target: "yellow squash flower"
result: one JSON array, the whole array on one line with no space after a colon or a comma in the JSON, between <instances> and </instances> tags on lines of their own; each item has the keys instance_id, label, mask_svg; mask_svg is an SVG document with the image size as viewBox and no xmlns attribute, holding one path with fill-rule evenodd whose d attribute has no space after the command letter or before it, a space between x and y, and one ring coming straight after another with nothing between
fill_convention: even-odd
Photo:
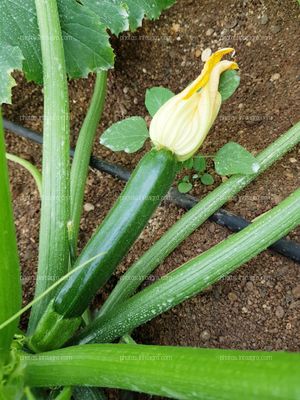
<instances>
[{"instance_id":1,"label":"yellow squash flower","mask_svg":"<svg viewBox=\"0 0 300 400\"><path fill-rule=\"evenodd\" d=\"M224 71L232 69L238 69L237 63L232 61L222 60L223 56L234 51L232 48L224 48L213 53L206 62L200 76L185 89L180 93L169 100L160 108L154 116L150 126L150 137L154 145L158 148L166 148L173 152L177 157L180 162L189 159L199 148L205 139L218 114L221 104L221 96L218 90L220 76Z\"/></svg>"}]
</instances>

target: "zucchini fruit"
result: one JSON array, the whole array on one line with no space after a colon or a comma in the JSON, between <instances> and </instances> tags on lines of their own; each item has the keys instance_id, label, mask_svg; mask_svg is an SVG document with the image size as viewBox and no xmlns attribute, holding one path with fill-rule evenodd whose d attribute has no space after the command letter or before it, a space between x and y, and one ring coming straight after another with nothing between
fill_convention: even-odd
<instances>
[{"instance_id":1,"label":"zucchini fruit","mask_svg":"<svg viewBox=\"0 0 300 400\"><path fill-rule=\"evenodd\" d=\"M30 347L36 351L46 350L60 347L71 336L80 324L82 314L86 309L99 288L103 286L112 274L117 266L129 250L168 191L175 178L178 163L175 155L167 149L151 149L142 159L136 168L122 193L111 210L84 249L74 264L74 268L86 263L85 267L78 270L65 282L49 305L39 323L36 331L29 340ZM70 321L70 333L67 327L66 320ZM63 336L61 330L62 326L64 330Z\"/></svg>"}]
</instances>

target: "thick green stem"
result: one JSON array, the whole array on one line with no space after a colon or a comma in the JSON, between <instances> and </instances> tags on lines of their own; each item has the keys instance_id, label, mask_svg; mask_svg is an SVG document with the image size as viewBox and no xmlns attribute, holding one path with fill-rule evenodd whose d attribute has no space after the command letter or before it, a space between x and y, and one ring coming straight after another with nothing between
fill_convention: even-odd
<instances>
[{"instance_id":1,"label":"thick green stem","mask_svg":"<svg viewBox=\"0 0 300 400\"><path fill-rule=\"evenodd\" d=\"M93 143L98 125L101 117L104 106L106 92L107 76L107 71L97 72L93 96L86 116L79 135L73 160L71 170L71 218L73 226L74 244L74 249L76 246L81 217L85 186L86 182Z\"/></svg>"},{"instance_id":2,"label":"thick green stem","mask_svg":"<svg viewBox=\"0 0 300 400\"><path fill-rule=\"evenodd\" d=\"M45 387L67 385L81 385L111 387L141 392L178 399L212 400L216 399L229 400L251 399L268 400L277 399L288 400L294 400L299 399L300 392L299 379L299 369L300 355L296 353L240 351L232 350L204 349L158 346L126 345L86 345L88 346L72 347L37 355L25 354L21 356L25 369L25 383L30 386Z\"/></svg>"},{"instance_id":3,"label":"thick green stem","mask_svg":"<svg viewBox=\"0 0 300 400\"><path fill-rule=\"evenodd\" d=\"M257 156L257 162L261 166L257 174L240 176L234 176L210 193L180 219L138 260L134 263L122 277L100 310L99 315L109 314L117 304L119 304L125 299L131 296L139 286L156 267L184 240L216 211L260 174L292 148L300 142L300 121L296 125L289 130Z\"/></svg>"},{"instance_id":4,"label":"thick green stem","mask_svg":"<svg viewBox=\"0 0 300 400\"><path fill-rule=\"evenodd\" d=\"M39 263L36 287L36 296L40 295L44 290L68 271L69 255L67 224L70 218L70 190L69 167L69 119L68 92L63 45L59 18L56 0L35 0L41 41L43 64L44 94L44 121L43 144L43 164L42 173L43 177L40 236L39 247ZM34 305L30 318L29 332L33 332L37 323L54 293L52 293L40 302Z\"/></svg>"},{"instance_id":5,"label":"thick green stem","mask_svg":"<svg viewBox=\"0 0 300 400\"><path fill-rule=\"evenodd\" d=\"M8 172L5 151L4 134L1 111L0 108L0 227L1 225L0 234L0 324L5 321L20 309L21 305L21 286L19 262L14 222L11 196L10 191ZM2 366L7 360L11 342L17 328L18 319L11 323L0 331L0 383L2 374Z\"/></svg>"},{"instance_id":6,"label":"thick green stem","mask_svg":"<svg viewBox=\"0 0 300 400\"><path fill-rule=\"evenodd\" d=\"M163 277L163 278L119 305L110 315L96 318L79 336L74 342L82 344L94 342L110 342L157 316L196 294L221 279L258 254L300 224L300 188L274 208L261 216L250 225L239 233L232 235L227 239Z\"/></svg>"}]
</instances>

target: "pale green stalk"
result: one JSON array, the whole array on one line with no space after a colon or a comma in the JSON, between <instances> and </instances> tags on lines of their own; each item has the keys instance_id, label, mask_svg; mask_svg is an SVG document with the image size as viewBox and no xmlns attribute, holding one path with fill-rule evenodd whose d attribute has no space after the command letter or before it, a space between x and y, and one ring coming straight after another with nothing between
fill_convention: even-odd
<instances>
[{"instance_id":1,"label":"pale green stalk","mask_svg":"<svg viewBox=\"0 0 300 400\"><path fill-rule=\"evenodd\" d=\"M85 186L93 144L96 132L102 113L104 107L107 81L107 71L97 72L93 96L86 116L78 137L74 156L71 169L71 217L73 233L74 249L76 249L77 240L82 210Z\"/></svg>"},{"instance_id":2,"label":"pale green stalk","mask_svg":"<svg viewBox=\"0 0 300 400\"><path fill-rule=\"evenodd\" d=\"M43 160L42 174L43 178L40 234L39 245L39 262L36 286L36 297L68 271L69 259L69 248L67 228L67 224L70 218L70 190L69 167L69 119L68 92L64 54L61 30L56 0L35 0L38 21L40 33L43 64L44 96ZM53 293L34 305L30 318L29 332L33 332L41 316L54 293Z\"/></svg>"},{"instance_id":3,"label":"pale green stalk","mask_svg":"<svg viewBox=\"0 0 300 400\"><path fill-rule=\"evenodd\" d=\"M255 399L264 400L298 400L300 395L299 374L300 355L296 353L240 351L234 350L204 349L157 346L127 345L91 345L70 347L37 355L23 354L21 359L25 369L25 382L30 386L45 387L67 385L80 385L110 387L148 393L174 399L219 400L251 400Z\"/></svg>"},{"instance_id":4,"label":"pale green stalk","mask_svg":"<svg viewBox=\"0 0 300 400\"><path fill-rule=\"evenodd\" d=\"M120 304L112 311L110 315L96 318L90 325L83 330L73 342L81 344L96 342L100 343L110 342L177 305L202 291L209 286L223 278L267 248L300 224L300 188L270 211L262 215L246 228L240 232L232 235L227 239L179 267L145 289Z\"/></svg>"},{"instance_id":5,"label":"pale green stalk","mask_svg":"<svg viewBox=\"0 0 300 400\"><path fill-rule=\"evenodd\" d=\"M42 194L42 177L40 171L33 165L28 161L23 159L23 158L17 156L9 153L6 153L6 157L7 159L20 165L26 169L32 176L34 179L36 184L39 191L40 197Z\"/></svg>"}]
</instances>

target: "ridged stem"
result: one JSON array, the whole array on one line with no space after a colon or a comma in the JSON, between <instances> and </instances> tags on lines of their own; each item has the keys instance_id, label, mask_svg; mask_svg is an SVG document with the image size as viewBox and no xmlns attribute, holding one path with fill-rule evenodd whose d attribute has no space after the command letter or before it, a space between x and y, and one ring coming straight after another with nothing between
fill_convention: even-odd
<instances>
[{"instance_id":1,"label":"ridged stem","mask_svg":"<svg viewBox=\"0 0 300 400\"><path fill-rule=\"evenodd\" d=\"M246 228L240 232L232 235L227 239L186 263L165 276L158 281L117 306L110 316L97 318L74 339L73 343L82 344L96 342L110 342L166 311L187 299L197 294L209 286L226 276L258 254L300 224L300 188L270 211L262 215Z\"/></svg>"},{"instance_id":2,"label":"ridged stem","mask_svg":"<svg viewBox=\"0 0 300 400\"><path fill-rule=\"evenodd\" d=\"M39 261L36 285L36 296L40 295L44 290L68 271L69 255L67 224L70 218L70 210L69 147L69 114L67 81L62 36L56 0L35 0L41 42L43 65L44 95L44 119L43 140L42 195L41 218L39 246ZM51 297L56 293L52 293L40 302L34 305L30 317L29 332L33 332Z\"/></svg>"},{"instance_id":3,"label":"ridged stem","mask_svg":"<svg viewBox=\"0 0 300 400\"><path fill-rule=\"evenodd\" d=\"M97 72L95 85L93 94L89 108L78 137L74 156L71 169L71 220L73 225L74 247L76 249L77 240L83 203L84 193L89 166L90 159L94 140L96 132L102 113L104 107L107 81L107 71Z\"/></svg>"},{"instance_id":4,"label":"ridged stem","mask_svg":"<svg viewBox=\"0 0 300 400\"><path fill-rule=\"evenodd\" d=\"M66 348L37 355L23 354L21 358L25 373L25 384L32 386L45 387L67 385L67 386L80 385L110 387L148 393L175 399L246 400L258 399L263 400L294 400L299 399L300 392L299 379L299 371L300 355L296 353L243 351L231 350L184 348L163 346L115 345L91 345Z\"/></svg>"}]
</instances>

